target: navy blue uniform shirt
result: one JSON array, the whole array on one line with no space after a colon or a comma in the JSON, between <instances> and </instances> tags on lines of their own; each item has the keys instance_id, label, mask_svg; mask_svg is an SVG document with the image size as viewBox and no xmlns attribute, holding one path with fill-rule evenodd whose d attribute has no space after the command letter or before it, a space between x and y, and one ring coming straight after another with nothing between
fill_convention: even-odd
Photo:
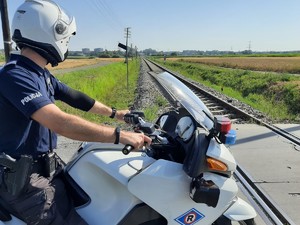
<instances>
[{"instance_id":1,"label":"navy blue uniform shirt","mask_svg":"<svg viewBox=\"0 0 300 225\"><path fill-rule=\"evenodd\" d=\"M44 106L49 104L53 104L55 99L60 99L60 97L68 94L69 87L59 81L46 69L42 68L26 57L19 55L11 55L10 61L1 69L0 74L0 152L5 152L13 157L17 157L23 154L29 154L35 156L49 150L50 141L49 136L49 130L35 121L31 119L32 114ZM56 134L52 133L52 147L56 148L57 142L57 138Z\"/></svg>"}]
</instances>

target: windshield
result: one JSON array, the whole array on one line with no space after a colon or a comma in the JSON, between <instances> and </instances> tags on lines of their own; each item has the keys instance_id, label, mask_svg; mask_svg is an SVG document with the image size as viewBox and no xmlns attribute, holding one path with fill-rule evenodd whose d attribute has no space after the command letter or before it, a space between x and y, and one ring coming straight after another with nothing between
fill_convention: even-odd
<instances>
[{"instance_id":1,"label":"windshield","mask_svg":"<svg viewBox=\"0 0 300 225\"><path fill-rule=\"evenodd\" d=\"M155 75L155 76L158 81L181 105L183 107L191 114L195 120L205 128L209 131L213 126L214 124L212 120L213 119L213 115L212 114L202 101L185 85L180 81L172 75L166 72L165 72Z\"/></svg>"}]
</instances>

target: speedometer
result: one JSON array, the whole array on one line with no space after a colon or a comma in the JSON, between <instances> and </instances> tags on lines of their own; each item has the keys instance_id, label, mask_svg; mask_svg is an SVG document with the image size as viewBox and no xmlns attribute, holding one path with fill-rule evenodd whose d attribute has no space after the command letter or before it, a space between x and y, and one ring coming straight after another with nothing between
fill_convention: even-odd
<instances>
[{"instance_id":1,"label":"speedometer","mask_svg":"<svg viewBox=\"0 0 300 225\"><path fill-rule=\"evenodd\" d=\"M186 116L184 117L183 117L178 121L175 132L176 132L179 137L184 141L188 141L191 137L193 134L195 130L195 126L194 122L191 117L187 116Z\"/></svg>"}]
</instances>

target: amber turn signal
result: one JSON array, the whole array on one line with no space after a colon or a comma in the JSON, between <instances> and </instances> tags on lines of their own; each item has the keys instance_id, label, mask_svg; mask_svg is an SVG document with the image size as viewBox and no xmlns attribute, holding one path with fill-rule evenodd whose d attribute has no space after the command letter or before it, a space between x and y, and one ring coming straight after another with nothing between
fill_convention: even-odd
<instances>
[{"instance_id":1,"label":"amber turn signal","mask_svg":"<svg viewBox=\"0 0 300 225\"><path fill-rule=\"evenodd\" d=\"M228 169L226 164L216 159L212 158L208 158L206 159L208 167L208 168L212 170L221 171L227 171Z\"/></svg>"}]
</instances>

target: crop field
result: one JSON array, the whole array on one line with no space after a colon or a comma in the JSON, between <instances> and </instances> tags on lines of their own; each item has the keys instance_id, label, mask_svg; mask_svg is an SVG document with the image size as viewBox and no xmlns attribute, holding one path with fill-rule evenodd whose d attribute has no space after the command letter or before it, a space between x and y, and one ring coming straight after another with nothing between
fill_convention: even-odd
<instances>
[{"instance_id":1,"label":"crop field","mask_svg":"<svg viewBox=\"0 0 300 225\"><path fill-rule=\"evenodd\" d=\"M96 64L103 62L120 62L125 60L122 58L93 58L91 59L85 58L83 59L67 59L63 62L59 64L59 65L55 67L51 67L51 65L47 65L47 67L50 71L62 69L67 69L71 68L78 67L86 66Z\"/></svg>"},{"instance_id":2,"label":"crop field","mask_svg":"<svg viewBox=\"0 0 300 225\"><path fill-rule=\"evenodd\" d=\"M178 61L195 63L199 63L229 68L236 68L248 70L261 71L267 71L274 72L287 73L300 74L300 57L191 57L187 58L185 57L183 58L168 58L167 61Z\"/></svg>"}]
</instances>

